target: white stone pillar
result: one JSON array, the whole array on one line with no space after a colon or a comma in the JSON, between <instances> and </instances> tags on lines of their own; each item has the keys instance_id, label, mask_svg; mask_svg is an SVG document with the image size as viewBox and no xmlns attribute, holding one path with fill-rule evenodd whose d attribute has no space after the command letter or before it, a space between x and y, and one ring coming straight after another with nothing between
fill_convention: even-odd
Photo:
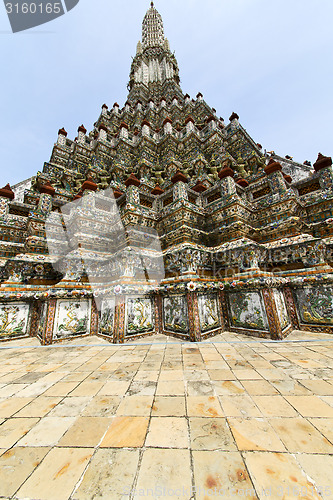
<instances>
[{"instance_id":1,"label":"white stone pillar","mask_svg":"<svg viewBox=\"0 0 333 500\"><path fill-rule=\"evenodd\" d=\"M103 141L107 141L107 127L103 124L99 126L99 133L98 140Z\"/></svg>"},{"instance_id":2,"label":"white stone pillar","mask_svg":"<svg viewBox=\"0 0 333 500\"><path fill-rule=\"evenodd\" d=\"M58 131L58 135L57 144L60 146L64 146L66 145L66 141L67 133L65 129L63 128Z\"/></svg>"},{"instance_id":3,"label":"white stone pillar","mask_svg":"<svg viewBox=\"0 0 333 500\"><path fill-rule=\"evenodd\" d=\"M120 132L119 137L122 139L128 139L128 125L126 123L122 122L120 125Z\"/></svg>"},{"instance_id":4,"label":"white stone pillar","mask_svg":"<svg viewBox=\"0 0 333 500\"><path fill-rule=\"evenodd\" d=\"M150 124L147 120L143 120L142 124L142 135L145 136L150 136Z\"/></svg>"},{"instance_id":5,"label":"white stone pillar","mask_svg":"<svg viewBox=\"0 0 333 500\"><path fill-rule=\"evenodd\" d=\"M78 129L78 135L77 142L80 144L85 144L85 139L86 133L87 131L83 125L81 125Z\"/></svg>"},{"instance_id":6,"label":"white stone pillar","mask_svg":"<svg viewBox=\"0 0 333 500\"><path fill-rule=\"evenodd\" d=\"M164 121L163 123L164 133L167 134L172 134L172 121L168 116Z\"/></svg>"}]
</instances>

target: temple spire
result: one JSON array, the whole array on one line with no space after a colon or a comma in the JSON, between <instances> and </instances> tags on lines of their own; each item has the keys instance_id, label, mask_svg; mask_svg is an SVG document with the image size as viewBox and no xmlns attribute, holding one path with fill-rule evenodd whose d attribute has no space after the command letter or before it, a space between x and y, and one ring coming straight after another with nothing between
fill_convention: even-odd
<instances>
[{"instance_id":1,"label":"temple spire","mask_svg":"<svg viewBox=\"0 0 333 500\"><path fill-rule=\"evenodd\" d=\"M153 2L151 2L151 6L148 10L144 18L142 25L142 40L143 48L152 47L162 47L164 43L164 32L163 21L161 16L156 9Z\"/></svg>"}]
</instances>

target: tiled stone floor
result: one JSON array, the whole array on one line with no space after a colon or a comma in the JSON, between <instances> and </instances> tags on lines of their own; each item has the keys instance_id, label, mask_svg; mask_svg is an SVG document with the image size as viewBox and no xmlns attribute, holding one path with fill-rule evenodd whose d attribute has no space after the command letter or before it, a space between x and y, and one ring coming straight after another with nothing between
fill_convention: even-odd
<instances>
[{"instance_id":1,"label":"tiled stone floor","mask_svg":"<svg viewBox=\"0 0 333 500\"><path fill-rule=\"evenodd\" d=\"M333 336L295 332L284 342L272 343L227 333L200 344L183 343L163 336L152 337L133 344L112 345L96 337L48 347L41 347L34 338L0 345L0 497L23 499L124 499L131 498L214 499L239 498L254 499L299 498L306 499L333 498Z\"/></svg>"}]
</instances>

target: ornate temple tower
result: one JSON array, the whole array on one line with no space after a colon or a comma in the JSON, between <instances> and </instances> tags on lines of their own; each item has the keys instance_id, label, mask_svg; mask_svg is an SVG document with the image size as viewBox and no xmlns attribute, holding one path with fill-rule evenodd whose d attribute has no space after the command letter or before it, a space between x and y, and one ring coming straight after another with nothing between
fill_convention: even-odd
<instances>
[{"instance_id":1,"label":"ornate temple tower","mask_svg":"<svg viewBox=\"0 0 333 500\"><path fill-rule=\"evenodd\" d=\"M104 103L91 131L80 125L75 140L68 138L66 129L60 128L50 159L29 183L21 183L17 189L24 192L19 200L9 185L0 190L0 340L36 334L44 344L79 335L99 334L115 343L158 332L177 336L185 340L197 341L227 331L277 339L284 338L293 328L333 332L332 268L333 254L333 175L331 158L320 155L312 167L308 162L302 165L271 152L264 152L261 145L252 139L240 123L239 116L233 112L226 124L205 101L200 91L194 99L182 92L177 61L165 37L162 18L152 3L143 20L142 37L131 65L127 100L122 108L116 101L111 108ZM94 288L100 277L96 271L99 265L107 275L101 294ZM122 237L114 238L114 227Z\"/></svg>"}]
</instances>

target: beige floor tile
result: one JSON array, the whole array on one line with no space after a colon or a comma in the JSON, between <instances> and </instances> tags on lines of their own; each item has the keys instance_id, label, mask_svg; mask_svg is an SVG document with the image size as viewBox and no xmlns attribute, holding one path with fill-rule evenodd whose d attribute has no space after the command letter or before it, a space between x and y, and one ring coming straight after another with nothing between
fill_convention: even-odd
<instances>
[{"instance_id":1,"label":"beige floor tile","mask_svg":"<svg viewBox=\"0 0 333 500\"><path fill-rule=\"evenodd\" d=\"M247 393L252 396L253 395L269 395L280 394L277 390L272 384L265 380L242 380L242 384Z\"/></svg>"},{"instance_id":2,"label":"beige floor tile","mask_svg":"<svg viewBox=\"0 0 333 500\"><path fill-rule=\"evenodd\" d=\"M64 399L50 412L48 416L57 417L74 417L78 416L91 400L92 398L88 396L84 397L68 397Z\"/></svg>"},{"instance_id":3,"label":"beige floor tile","mask_svg":"<svg viewBox=\"0 0 333 500\"><path fill-rule=\"evenodd\" d=\"M27 387L28 387L28 384L9 384L4 387L0 389L0 397L3 398L8 398L18 393Z\"/></svg>"},{"instance_id":4,"label":"beige floor tile","mask_svg":"<svg viewBox=\"0 0 333 500\"><path fill-rule=\"evenodd\" d=\"M156 394L156 395L179 396L184 396L185 392L185 389L184 382L179 380L174 380L176 381L170 380L172 381L159 381L157 385Z\"/></svg>"},{"instance_id":5,"label":"beige floor tile","mask_svg":"<svg viewBox=\"0 0 333 500\"><path fill-rule=\"evenodd\" d=\"M229 369L208 369L208 373L212 381L213 380L236 380L236 377L233 372Z\"/></svg>"},{"instance_id":6,"label":"beige floor tile","mask_svg":"<svg viewBox=\"0 0 333 500\"><path fill-rule=\"evenodd\" d=\"M72 497L73 500L89 500L93 499L116 500L128 498L133 485L138 464L139 456L139 450L106 449L100 450L99 448L91 460L80 485Z\"/></svg>"},{"instance_id":7,"label":"beige floor tile","mask_svg":"<svg viewBox=\"0 0 333 500\"><path fill-rule=\"evenodd\" d=\"M183 370L164 370L166 371L161 371L159 378L158 377L159 382L172 381L178 380L181 381L185 378L184 377Z\"/></svg>"},{"instance_id":8,"label":"beige floor tile","mask_svg":"<svg viewBox=\"0 0 333 500\"><path fill-rule=\"evenodd\" d=\"M121 396L125 394L128 389L130 385L130 381L107 381L100 390L98 394L99 395L110 395Z\"/></svg>"},{"instance_id":9,"label":"beige floor tile","mask_svg":"<svg viewBox=\"0 0 333 500\"><path fill-rule=\"evenodd\" d=\"M190 429L191 449L196 450L215 450L236 451L237 449L226 419L224 418L213 418L191 417L189 418L190 425Z\"/></svg>"},{"instance_id":10,"label":"beige floor tile","mask_svg":"<svg viewBox=\"0 0 333 500\"><path fill-rule=\"evenodd\" d=\"M80 372L76 371L71 373L70 373L63 378L62 381L63 382L81 382L88 376L87 372Z\"/></svg>"},{"instance_id":11,"label":"beige floor tile","mask_svg":"<svg viewBox=\"0 0 333 500\"><path fill-rule=\"evenodd\" d=\"M87 448L95 447L99 444L111 423L112 423L112 418L102 417L78 417L77 419L58 442L58 446L69 447L89 447Z\"/></svg>"},{"instance_id":12,"label":"beige floor tile","mask_svg":"<svg viewBox=\"0 0 333 500\"><path fill-rule=\"evenodd\" d=\"M155 394L156 388L156 384L155 382L147 381L133 381L130 386L128 390L126 395L133 396L131 395L144 396L152 396Z\"/></svg>"},{"instance_id":13,"label":"beige floor tile","mask_svg":"<svg viewBox=\"0 0 333 500\"><path fill-rule=\"evenodd\" d=\"M238 395L242 394L246 391L240 382L236 380L232 381L214 381L213 384L216 394L221 395Z\"/></svg>"},{"instance_id":14,"label":"beige floor tile","mask_svg":"<svg viewBox=\"0 0 333 500\"><path fill-rule=\"evenodd\" d=\"M269 421L285 445L288 451L292 453L322 453L326 454L330 453L333 454L333 446L307 419L300 417L295 418L274 418Z\"/></svg>"},{"instance_id":15,"label":"beige floor tile","mask_svg":"<svg viewBox=\"0 0 333 500\"><path fill-rule=\"evenodd\" d=\"M41 380L38 381L29 385L17 393L17 397L36 397L42 395L46 390L52 386L54 382L52 381L45 381L41 379Z\"/></svg>"},{"instance_id":16,"label":"beige floor tile","mask_svg":"<svg viewBox=\"0 0 333 500\"><path fill-rule=\"evenodd\" d=\"M216 498L245 498L248 500L253 500L257 498L240 453L231 451L193 451L194 478L196 491L196 500L212 500Z\"/></svg>"},{"instance_id":17,"label":"beige floor tile","mask_svg":"<svg viewBox=\"0 0 333 500\"><path fill-rule=\"evenodd\" d=\"M117 396L94 396L85 408L80 414L83 416L100 417L109 417L114 416L119 405L121 401L121 398Z\"/></svg>"},{"instance_id":18,"label":"beige floor tile","mask_svg":"<svg viewBox=\"0 0 333 500\"><path fill-rule=\"evenodd\" d=\"M321 434L325 437L333 444L333 419L331 418L307 418L307 420L319 430Z\"/></svg>"},{"instance_id":19,"label":"beige floor tile","mask_svg":"<svg viewBox=\"0 0 333 500\"><path fill-rule=\"evenodd\" d=\"M28 448L16 447L9 450L0 457L0 497L11 497L15 492L30 475L33 471L41 462L50 449L51 448Z\"/></svg>"},{"instance_id":20,"label":"beige floor tile","mask_svg":"<svg viewBox=\"0 0 333 500\"><path fill-rule=\"evenodd\" d=\"M132 396L126 396L121 402L116 412L116 416L126 415L131 416L149 416L151 412L152 403L153 403L154 396L140 396L134 395Z\"/></svg>"},{"instance_id":21,"label":"beige floor tile","mask_svg":"<svg viewBox=\"0 0 333 500\"><path fill-rule=\"evenodd\" d=\"M44 417L27 434L18 442L17 446L55 446L61 438L62 436L75 421L77 417Z\"/></svg>"},{"instance_id":22,"label":"beige floor tile","mask_svg":"<svg viewBox=\"0 0 333 500\"><path fill-rule=\"evenodd\" d=\"M189 416L208 417L224 417L224 414L220 404L218 398L214 396L207 396L209 397L201 396L187 396L187 412Z\"/></svg>"},{"instance_id":23,"label":"beige floor tile","mask_svg":"<svg viewBox=\"0 0 333 500\"><path fill-rule=\"evenodd\" d=\"M229 396L219 396L220 402L223 410L226 416L235 417L242 417L246 418L255 417L261 417L262 415L252 399L246 394L241 395Z\"/></svg>"},{"instance_id":24,"label":"beige floor tile","mask_svg":"<svg viewBox=\"0 0 333 500\"><path fill-rule=\"evenodd\" d=\"M51 411L62 399L61 397L48 397L40 396L36 398L26 406L19 411L19 412L15 414L15 417L43 417Z\"/></svg>"},{"instance_id":25,"label":"beige floor tile","mask_svg":"<svg viewBox=\"0 0 333 500\"><path fill-rule=\"evenodd\" d=\"M159 371L155 370L156 371L149 371L139 370L135 375L134 379L132 380L137 381L144 381L157 382L157 381L159 377Z\"/></svg>"},{"instance_id":26,"label":"beige floor tile","mask_svg":"<svg viewBox=\"0 0 333 500\"><path fill-rule=\"evenodd\" d=\"M20 398L12 397L7 399L3 399L0 403L0 417L7 418L11 417L13 415L21 409L32 401L33 401L33 398Z\"/></svg>"},{"instance_id":27,"label":"beige floor tile","mask_svg":"<svg viewBox=\"0 0 333 500\"><path fill-rule=\"evenodd\" d=\"M149 447L174 448L188 448L189 442L187 420L183 417L151 417L150 423L145 445Z\"/></svg>"},{"instance_id":28,"label":"beige floor tile","mask_svg":"<svg viewBox=\"0 0 333 500\"><path fill-rule=\"evenodd\" d=\"M285 447L274 430L267 421L266 419L260 418L245 419L235 418L228 418L228 421L239 450L251 450L272 451L281 452L286 451Z\"/></svg>"},{"instance_id":29,"label":"beige floor tile","mask_svg":"<svg viewBox=\"0 0 333 500\"><path fill-rule=\"evenodd\" d=\"M67 500L70 496L76 484L80 478L90 459L93 454L94 450L86 448L85 449L55 448L47 455L42 463L27 480L17 494L18 498L28 498L42 500Z\"/></svg>"},{"instance_id":30,"label":"beige floor tile","mask_svg":"<svg viewBox=\"0 0 333 500\"><path fill-rule=\"evenodd\" d=\"M70 394L71 397L88 396L95 396L100 389L104 386L105 382L88 382L82 381Z\"/></svg>"},{"instance_id":31,"label":"beige floor tile","mask_svg":"<svg viewBox=\"0 0 333 500\"><path fill-rule=\"evenodd\" d=\"M186 382L186 392L188 396L204 396L213 395L215 394L214 387L214 386L210 380L206 381L195 381L191 380Z\"/></svg>"},{"instance_id":32,"label":"beige floor tile","mask_svg":"<svg viewBox=\"0 0 333 500\"><path fill-rule=\"evenodd\" d=\"M128 447L142 447L145 440L147 430L149 421L149 417L137 417L122 416L114 418L100 446L101 447L113 447L117 448Z\"/></svg>"},{"instance_id":33,"label":"beige floor tile","mask_svg":"<svg viewBox=\"0 0 333 500\"><path fill-rule=\"evenodd\" d=\"M207 368L212 369L228 369L228 365L227 364L223 359L221 356L220 359L208 359L205 361L204 359L204 362Z\"/></svg>"},{"instance_id":34,"label":"beige floor tile","mask_svg":"<svg viewBox=\"0 0 333 500\"><path fill-rule=\"evenodd\" d=\"M142 364L140 368L141 370L154 371L159 371L161 367L161 363L159 362L154 363L150 362L146 363L146 362Z\"/></svg>"},{"instance_id":35,"label":"beige floor tile","mask_svg":"<svg viewBox=\"0 0 333 500\"><path fill-rule=\"evenodd\" d=\"M184 370L184 373L183 371L185 381L192 381L205 382L209 382L210 380L209 374L208 374L207 370Z\"/></svg>"},{"instance_id":36,"label":"beige floor tile","mask_svg":"<svg viewBox=\"0 0 333 500\"><path fill-rule=\"evenodd\" d=\"M186 416L185 397L177 396L156 396L152 408L152 416Z\"/></svg>"},{"instance_id":37,"label":"beige floor tile","mask_svg":"<svg viewBox=\"0 0 333 500\"><path fill-rule=\"evenodd\" d=\"M311 479L314 483L317 491L324 500L332 499L333 493L333 456L312 454L303 454L296 454L296 459L304 471Z\"/></svg>"},{"instance_id":38,"label":"beige floor tile","mask_svg":"<svg viewBox=\"0 0 333 500\"><path fill-rule=\"evenodd\" d=\"M283 453L255 452L245 452L243 455L251 478L259 495L259 500L270 498L282 498L285 500L295 500L295 498L301 498L304 500L319 500L320 496L316 492L312 483L305 478L300 467L296 461L291 455Z\"/></svg>"},{"instance_id":39,"label":"beige floor tile","mask_svg":"<svg viewBox=\"0 0 333 500\"><path fill-rule=\"evenodd\" d=\"M285 396L286 400L293 406L294 406L301 415L305 417L326 417L328 418L333 417L333 407L330 406L323 401L317 396L311 395L313 396Z\"/></svg>"},{"instance_id":40,"label":"beige floor tile","mask_svg":"<svg viewBox=\"0 0 333 500\"><path fill-rule=\"evenodd\" d=\"M284 397L280 395L258 396L252 396L253 400L260 410L265 417L297 417L298 415L294 408L288 403Z\"/></svg>"},{"instance_id":41,"label":"beige floor tile","mask_svg":"<svg viewBox=\"0 0 333 500\"><path fill-rule=\"evenodd\" d=\"M333 396L333 385L328 383L324 380L302 380L302 384L314 394L317 395L322 395Z\"/></svg>"},{"instance_id":42,"label":"beige floor tile","mask_svg":"<svg viewBox=\"0 0 333 500\"><path fill-rule=\"evenodd\" d=\"M255 370L251 369L234 369L233 372L238 380L262 380L262 376Z\"/></svg>"},{"instance_id":43,"label":"beige floor tile","mask_svg":"<svg viewBox=\"0 0 333 500\"><path fill-rule=\"evenodd\" d=\"M275 368L265 369L260 368L256 368L257 372L265 379L270 381L273 380L284 380L289 377L287 377L286 373L281 370Z\"/></svg>"},{"instance_id":44,"label":"beige floor tile","mask_svg":"<svg viewBox=\"0 0 333 500\"><path fill-rule=\"evenodd\" d=\"M42 396L60 396L64 397L68 395L70 393L78 386L79 382L62 382L62 381L55 384L42 394L44 395Z\"/></svg>"},{"instance_id":45,"label":"beige floor tile","mask_svg":"<svg viewBox=\"0 0 333 500\"><path fill-rule=\"evenodd\" d=\"M289 379L291 380L271 380L270 383L283 395L311 395L311 391L310 391L302 385L296 381Z\"/></svg>"},{"instance_id":46,"label":"beige floor tile","mask_svg":"<svg viewBox=\"0 0 333 500\"><path fill-rule=\"evenodd\" d=\"M333 396L319 396L322 401L323 401L330 406L333 407Z\"/></svg>"},{"instance_id":47,"label":"beige floor tile","mask_svg":"<svg viewBox=\"0 0 333 500\"><path fill-rule=\"evenodd\" d=\"M135 491L138 495L141 491L149 498L149 491L153 490L155 497L159 499L166 496L163 491L170 493L169 497L173 500L179 500L190 499L192 494L191 473L190 454L189 450L179 449L147 449L144 451Z\"/></svg>"},{"instance_id":48,"label":"beige floor tile","mask_svg":"<svg viewBox=\"0 0 333 500\"><path fill-rule=\"evenodd\" d=\"M6 449L11 447L20 439L24 436L36 425L39 420L38 418L10 418L3 423L0 427L0 448Z\"/></svg>"}]
</instances>

